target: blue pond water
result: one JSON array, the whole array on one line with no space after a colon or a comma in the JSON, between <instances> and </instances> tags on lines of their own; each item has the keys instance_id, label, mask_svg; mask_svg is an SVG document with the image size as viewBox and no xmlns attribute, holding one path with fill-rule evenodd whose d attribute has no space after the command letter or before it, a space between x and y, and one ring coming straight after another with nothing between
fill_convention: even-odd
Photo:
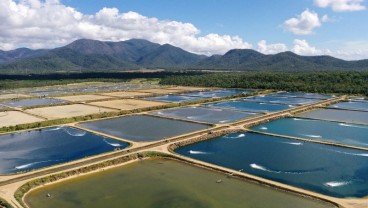
<instances>
[{"instance_id":1,"label":"blue pond water","mask_svg":"<svg viewBox=\"0 0 368 208\"><path fill-rule=\"evenodd\" d=\"M368 98L362 97L358 98L354 98L350 100L352 101L361 102L368 102Z\"/></svg>"},{"instance_id":2,"label":"blue pond water","mask_svg":"<svg viewBox=\"0 0 368 208\"><path fill-rule=\"evenodd\" d=\"M333 95L329 95L319 94L311 93L293 92L283 92L279 93L271 94L268 96L285 97L296 97L303 98L320 99L328 99L334 97Z\"/></svg>"},{"instance_id":3,"label":"blue pond water","mask_svg":"<svg viewBox=\"0 0 368 208\"><path fill-rule=\"evenodd\" d=\"M133 116L129 116L117 118L96 121L79 124L81 126L85 128L90 129L108 134L130 140L138 142L154 141L161 140L165 138L176 136L205 129L211 127L208 125L200 124L189 122L155 117L151 116L139 115L135 115Z\"/></svg>"},{"instance_id":4,"label":"blue pond water","mask_svg":"<svg viewBox=\"0 0 368 208\"><path fill-rule=\"evenodd\" d=\"M247 102L243 100L235 100L231 101L226 101L207 104L203 106L210 107L214 107L218 108L227 109L241 110L255 112L268 112L279 111L287 109L295 106L290 105L280 104L263 103L253 102Z\"/></svg>"},{"instance_id":5,"label":"blue pond water","mask_svg":"<svg viewBox=\"0 0 368 208\"><path fill-rule=\"evenodd\" d=\"M78 129L67 127L55 127L51 128L46 128L38 130L27 131L19 133L0 135L0 174L5 174L31 170L49 166L56 164L78 159L114 150L116 148L124 148L130 145L127 143L107 138L83 131Z\"/></svg>"},{"instance_id":6,"label":"blue pond water","mask_svg":"<svg viewBox=\"0 0 368 208\"><path fill-rule=\"evenodd\" d=\"M283 183L328 195L338 197L362 197L368 195L368 152L318 144L286 139L253 133L237 133L223 136L218 138L197 143L180 148L175 151L179 154L210 163L230 168L236 170L241 170L248 173Z\"/></svg>"},{"instance_id":7,"label":"blue pond water","mask_svg":"<svg viewBox=\"0 0 368 208\"><path fill-rule=\"evenodd\" d=\"M199 107L188 107L184 108L180 108L164 110L154 112L151 114L165 116L167 117L176 118L195 121L209 123L227 123L253 116L257 116L257 113L243 112L239 112L230 110L220 109L215 109Z\"/></svg>"},{"instance_id":8,"label":"blue pond water","mask_svg":"<svg viewBox=\"0 0 368 208\"><path fill-rule=\"evenodd\" d=\"M48 105L60 103L66 102L65 101L57 99L49 98L37 98L33 99L28 99L18 100L14 100L2 102L0 103L6 105L13 107L27 107L43 105Z\"/></svg>"},{"instance_id":9,"label":"blue pond water","mask_svg":"<svg viewBox=\"0 0 368 208\"><path fill-rule=\"evenodd\" d=\"M201 92L195 92L182 94L182 95L187 96L191 96L208 98L221 97L226 97L235 95L243 93L248 93L255 92L252 90L248 90L230 89L225 89L221 90L217 90Z\"/></svg>"},{"instance_id":10,"label":"blue pond water","mask_svg":"<svg viewBox=\"0 0 368 208\"><path fill-rule=\"evenodd\" d=\"M355 123L368 124L368 112L360 111L341 110L333 109L319 109L321 110L317 110L304 113L298 115L298 116L308 118L320 119L338 121L351 123Z\"/></svg>"},{"instance_id":11,"label":"blue pond water","mask_svg":"<svg viewBox=\"0 0 368 208\"><path fill-rule=\"evenodd\" d=\"M266 95L268 96L257 96L246 98L244 98L244 100L249 101L263 102L276 103L286 104L295 105L311 104L312 103L318 102L321 100L319 99L309 99L305 98L287 97L278 97L272 96Z\"/></svg>"},{"instance_id":12,"label":"blue pond water","mask_svg":"<svg viewBox=\"0 0 368 208\"><path fill-rule=\"evenodd\" d=\"M334 104L328 107L334 108L337 108L351 110L355 110L368 111L368 102L353 102L349 101L351 102L342 102Z\"/></svg>"},{"instance_id":13,"label":"blue pond water","mask_svg":"<svg viewBox=\"0 0 368 208\"><path fill-rule=\"evenodd\" d=\"M150 100L160 101L173 102L187 102L189 101L202 100L206 98L196 97L185 96L177 95L163 95L165 96L148 97L143 99Z\"/></svg>"},{"instance_id":14,"label":"blue pond water","mask_svg":"<svg viewBox=\"0 0 368 208\"><path fill-rule=\"evenodd\" d=\"M368 126L362 125L349 124L336 122L332 122L320 120L307 119L291 118L284 118L267 123L257 126L252 127L251 129L264 132L276 134L305 138L310 139L323 141L327 141L355 146L363 147L368 148Z\"/></svg>"}]
</instances>

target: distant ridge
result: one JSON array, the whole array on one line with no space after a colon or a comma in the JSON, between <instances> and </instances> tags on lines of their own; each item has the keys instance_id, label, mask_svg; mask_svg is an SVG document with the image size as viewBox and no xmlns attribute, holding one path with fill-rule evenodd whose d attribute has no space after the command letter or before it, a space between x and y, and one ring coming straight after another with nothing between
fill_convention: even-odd
<instances>
[{"instance_id":1,"label":"distant ridge","mask_svg":"<svg viewBox=\"0 0 368 208\"><path fill-rule=\"evenodd\" d=\"M250 49L234 49L229 51L223 55L214 55L209 57L188 52L180 48L167 44L162 45L141 39L133 39L125 41L116 42L81 39L73 42L65 46L53 49L48 49L34 50L26 48L21 48L9 51L0 51L0 73L21 73L26 71L34 73L41 72L70 71L118 71L142 68L186 69L225 70L248 71L259 71L264 70L271 71L275 70L280 71L319 71L342 70L368 70L368 60L352 61L347 61L329 56L301 56L291 52L284 52L272 55L266 55Z\"/></svg>"}]
</instances>

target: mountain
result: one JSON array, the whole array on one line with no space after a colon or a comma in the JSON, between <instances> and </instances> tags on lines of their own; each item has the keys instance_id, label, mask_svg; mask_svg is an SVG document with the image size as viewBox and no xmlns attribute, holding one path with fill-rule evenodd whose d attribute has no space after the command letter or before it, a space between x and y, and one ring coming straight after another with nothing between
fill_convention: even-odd
<instances>
[{"instance_id":1,"label":"mountain","mask_svg":"<svg viewBox=\"0 0 368 208\"><path fill-rule=\"evenodd\" d=\"M0 51L0 73L47 73L59 71L117 71L144 68L187 69L195 70L199 69L214 70L258 71L263 70L296 71L347 70L368 70L368 60L352 61L347 61L328 56L301 56L291 52L286 52L270 55L266 55L250 49L234 49L229 51L223 55L214 55L209 57L201 55L194 54L177 47L167 44L162 45L141 39L133 39L125 41L115 42L81 39L73 42L65 46L53 49L48 49L34 50L25 48L21 48L9 51Z\"/></svg>"}]
</instances>

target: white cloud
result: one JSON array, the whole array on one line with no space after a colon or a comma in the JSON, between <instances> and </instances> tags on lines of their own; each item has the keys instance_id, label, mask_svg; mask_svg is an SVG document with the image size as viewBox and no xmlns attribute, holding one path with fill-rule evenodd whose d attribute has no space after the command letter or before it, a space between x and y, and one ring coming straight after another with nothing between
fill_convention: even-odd
<instances>
[{"instance_id":1,"label":"white cloud","mask_svg":"<svg viewBox=\"0 0 368 208\"><path fill-rule=\"evenodd\" d=\"M294 45L292 49L293 52L300 55L319 55L323 54L322 50L320 50L312 46L305 40L295 39L293 42Z\"/></svg>"},{"instance_id":2,"label":"white cloud","mask_svg":"<svg viewBox=\"0 0 368 208\"><path fill-rule=\"evenodd\" d=\"M202 35L199 29L192 25L194 24L147 17L135 12L122 13L116 8L103 8L95 14L91 15L84 14L71 7L65 6L58 0L0 0L0 49L8 49L12 47L51 48L63 45L80 38L115 41L121 41L133 38L140 38L163 44L168 43L182 48L195 53L204 54L222 54L233 48L252 48L251 44L244 41L239 36L235 36L212 34Z\"/></svg>"},{"instance_id":3,"label":"white cloud","mask_svg":"<svg viewBox=\"0 0 368 208\"><path fill-rule=\"evenodd\" d=\"M364 0L314 0L315 5L316 5L323 8L330 7L332 8L332 10L340 12L347 11L361 11L366 9L366 7L367 6L363 5Z\"/></svg>"},{"instance_id":4,"label":"white cloud","mask_svg":"<svg viewBox=\"0 0 368 208\"><path fill-rule=\"evenodd\" d=\"M262 53L267 54L274 54L286 51L288 50L288 47L284 44L283 43L269 44L268 46L266 40L262 40L258 42L258 46L257 50Z\"/></svg>"},{"instance_id":5,"label":"white cloud","mask_svg":"<svg viewBox=\"0 0 368 208\"><path fill-rule=\"evenodd\" d=\"M286 31L291 32L298 35L307 35L312 34L314 29L322 26L321 21L317 13L313 11L309 11L309 9L304 10L299 16L298 14L296 18L293 18L289 19L284 22L283 27Z\"/></svg>"}]
</instances>

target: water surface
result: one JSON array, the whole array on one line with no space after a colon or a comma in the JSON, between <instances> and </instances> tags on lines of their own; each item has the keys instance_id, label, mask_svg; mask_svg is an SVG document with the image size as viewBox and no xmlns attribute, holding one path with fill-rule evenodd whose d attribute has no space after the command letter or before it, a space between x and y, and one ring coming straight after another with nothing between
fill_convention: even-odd
<instances>
[{"instance_id":1,"label":"water surface","mask_svg":"<svg viewBox=\"0 0 368 208\"><path fill-rule=\"evenodd\" d=\"M236 170L240 170L250 174L320 193L336 197L363 197L368 195L368 152L307 142L305 143L296 140L292 140L253 133L238 133L234 134L229 134L218 138L189 145L176 150L177 153L196 159Z\"/></svg>"},{"instance_id":2,"label":"water surface","mask_svg":"<svg viewBox=\"0 0 368 208\"><path fill-rule=\"evenodd\" d=\"M60 103L66 102L65 101L57 99L51 98L33 98L35 99L29 99L15 100L5 101L0 103L6 105L13 107L28 107L44 105L50 105Z\"/></svg>"},{"instance_id":3,"label":"water surface","mask_svg":"<svg viewBox=\"0 0 368 208\"><path fill-rule=\"evenodd\" d=\"M335 108L350 110L355 110L368 111L368 102L354 102L348 101L350 102L342 102L331 105L328 107Z\"/></svg>"},{"instance_id":4,"label":"water surface","mask_svg":"<svg viewBox=\"0 0 368 208\"><path fill-rule=\"evenodd\" d=\"M208 125L200 124L189 122L155 117L151 116L139 115L132 115L134 116L129 116L110 119L96 121L84 123L79 124L79 126L96 131L104 133L129 140L139 142L155 141L160 140L167 138L201 130L211 127Z\"/></svg>"},{"instance_id":5,"label":"water surface","mask_svg":"<svg viewBox=\"0 0 368 208\"><path fill-rule=\"evenodd\" d=\"M179 108L157 111L150 114L165 116L167 117L183 119L195 121L209 123L227 123L257 115L257 113L244 112L240 112L222 109L215 109L199 107L187 107L183 108Z\"/></svg>"},{"instance_id":6,"label":"water surface","mask_svg":"<svg viewBox=\"0 0 368 208\"><path fill-rule=\"evenodd\" d=\"M272 96L266 95L268 96L257 96L246 98L244 98L244 100L249 101L263 102L276 103L286 104L293 105L299 105L310 104L321 101L320 99L309 99L305 98L287 97L278 97Z\"/></svg>"},{"instance_id":7,"label":"water surface","mask_svg":"<svg viewBox=\"0 0 368 208\"><path fill-rule=\"evenodd\" d=\"M185 102L198 100L202 100L205 98L198 97L194 97L178 95L163 95L165 96L148 97L143 99L148 100L160 101L173 102Z\"/></svg>"},{"instance_id":8,"label":"water surface","mask_svg":"<svg viewBox=\"0 0 368 208\"><path fill-rule=\"evenodd\" d=\"M184 207L199 208L218 207L265 208L283 208L287 207L300 208L330 208L334 206L267 188L258 185L235 179L228 178L224 175L171 160L157 159L151 159L138 162L125 166L108 170L91 175L85 176L44 187L31 192L25 198L25 202L33 208L60 207L66 208L103 207L115 208L122 207L144 207L159 208ZM53 196L49 198L45 197L49 192ZM216 183L220 178L224 182Z\"/></svg>"},{"instance_id":9,"label":"water surface","mask_svg":"<svg viewBox=\"0 0 368 208\"><path fill-rule=\"evenodd\" d=\"M269 94L268 96L285 97L298 97L303 98L320 99L329 99L335 97L332 95L319 94L311 93L293 92L279 92L281 93Z\"/></svg>"},{"instance_id":10,"label":"water surface","mask_svg":"<svg viewBox=\"0 0 368 208\"><path fill-rule=\"evenodd\" d=\"M317 110L304 113L298 115L298 116L308 118L331 120L332 120L351 123L357 123L368 124L368 112L351 111L347 110L324 109L323 109L319 110Z\"/></svg>"},{"instance_id":11,"label":"water surface","mask_svg":"<svg viewBox=\"0 0 368 208\"><path fill-rule=\"evenodd\" d=\"M16 133L0 135L0 174L5 174L31 170L49 166L56 164L78 159L114 150L116 148L124 148L128 146L128 143L115 140L96 135L88 132L73 128L67 127L54 127L50 128L47 128Z\"/></svg>"},{"instance_id":12,"label":"water surface","mask_svg":"<svg viewBox=\"0 0 368 208\"><path fill-rule=\"evenodd\" d=\"M243 100L233 100L231 101L225 101L206 104L203 106L212 107L226 109L241 110L245 111L258 112L262 113L263 112L269 112L285 110L289 108L294 107L293 105L278 104L266 103L251 102L247 102Z\"/></svg>"},{"instance_id":13,"label":"water surface","mask_svg":"<svg viewBox=\"0 0 368 208\"><path fill-rule=\"evenodd\" d=\"M255 92L252 90L248 90L230 89L225 89L221 90L217 90L200 92L196 92L181 94L187 96L192 96L208 98L223 97L227 97L237 95L242 93L246 94L247 93Z\"/></svg>"},{"instance_id":14,"label":"water surface","mask_svg":"<svg viewBox=\"0 0 368 208\"><path fill-rule=\"evenodd\" d=\"M320 120L307 119L291 118L285 118L277 120L257 126L252 127L251 129L264 132L276 134L303 138L321 141L326 141L360 147L368 148L368 126L364 125L350 124L336 122L332 122Z\"/></svg>"}]
</instances>

